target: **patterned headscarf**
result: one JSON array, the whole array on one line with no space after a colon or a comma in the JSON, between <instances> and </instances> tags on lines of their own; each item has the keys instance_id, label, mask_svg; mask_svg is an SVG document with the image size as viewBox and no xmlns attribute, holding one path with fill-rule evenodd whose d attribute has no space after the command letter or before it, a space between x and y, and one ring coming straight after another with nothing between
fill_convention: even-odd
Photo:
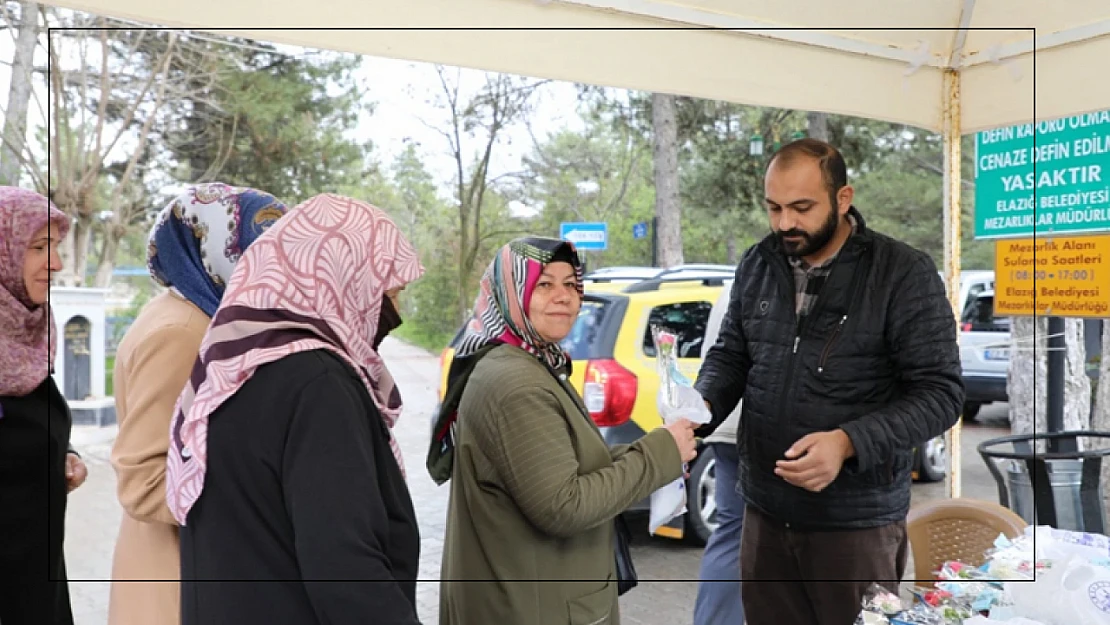
<instances>
[{"instance_id":1,"label":"patterned headscarf","mask_svg":"<svg viewBox=\"0 0 1110 625\"><path fill-rule=\"evenodd\" d=\"M564 240L535 237L528 237L515 240L502 247L482 277L473 315L456 351L456 358L463 358L477 352L486 344L497 342L512 344L535 355L554 369L559 370L570 362L570 358L559 344L546 341L537 333L527 316L528 304L545 265L558 261L569 262L575 268L578 291L582 294L582 280L581 265L573 244Z\"/></svg>"},{"instance_id":2,"label":"patterned headscarf","mask_svg":"<svg viewBox=\"0 0 1110 625\"><path fill-rule=\"evenodd\" d=\"M424 271L411 245L387 215L372 205L345 197L325 193L294 208L263 237L250 246L236 265L229 286L204 338L188 384L179 398L171 428L171 443L167 464L167 504L182 526L205 485L208 418L252 377L257 368L295 353L325 348L346 361L359 375L390 430L399 418L402 404L397 387L373 345L387 291L415 281ZM391 446L400 468L404 470L398 443L391 436Z\"/></svg>"},{"instance_id":3,"label":"patterned headscarf","mask_svg":"<svg viewBox=\"0 0 1110 625\"><path fill-rule=\"evenodd\" d=\"M477 354L489 345L508 344L524 349L556 371L570 364L570 357L559 344L546 341L536 332L527 315L528 306L545 265L555 262L567 262L575 269L577 289L581 296L583 290L582 267L573 244L563 240L534 237L528 237L511 241L499 251L483 276L473 315L456 349L449 373L443 402L436 417L426 462L430 476L440 485L451 477L455 449L454 428L463 391L478 359Z\"/></svg>"},{"instance_id":4,"label":"patterned headscarf","mask_svg":"<svg viewBox=\"0 0 1110 625\"><path fill-rule=\"evenodd\" d=\"M63 240L70 229L70 220L45 197L36 192L15 187L0 186L0 396L23 396L36 389L49 375L56 351L56 338L49 304L36 305L31 301L24 282L25 258L32 236L50 223L56 224Z\"/></svg>"},{"instance_id":5,"label":"patterned headscarf","mask_svg":"<svg viewBox=\"0 0 1110 625\"><path fill-rule=\"evenodd\" d=\"M194 186L175 198L161 211L152 228L148 242L148 266L155 281L165 287L172 287L210 317L214 315L236 263L249 245L286 213L286 206L268 193L214 182Z\"/></svg>"}]
</instances>

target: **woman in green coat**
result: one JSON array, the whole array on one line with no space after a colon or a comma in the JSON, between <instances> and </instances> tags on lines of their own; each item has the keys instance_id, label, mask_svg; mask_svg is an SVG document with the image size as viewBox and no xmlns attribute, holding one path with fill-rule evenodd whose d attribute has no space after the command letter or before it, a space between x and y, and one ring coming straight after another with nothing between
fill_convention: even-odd
<instances>
[{"instance_id":1,"label":"woman in green coat","mask_svg":"<svg viewBox=\"0 0 1110 625\"><path fill-rule=\"evenodd\" d=\"M571 360L559 344L574 325L582 300L581 266L573 245L564 241L531 237L513 241L500 251L482 279L473 319L456 352L429 459L429 468L437 482L452 479L441 579L440 625L614 625L619 624L614 519L628 506L683 475L683 463L695 458L695 445L691 424L685 421L651 432L630 446L608 447L575 390L567 383Z\"/></svg>"}]
</instances>

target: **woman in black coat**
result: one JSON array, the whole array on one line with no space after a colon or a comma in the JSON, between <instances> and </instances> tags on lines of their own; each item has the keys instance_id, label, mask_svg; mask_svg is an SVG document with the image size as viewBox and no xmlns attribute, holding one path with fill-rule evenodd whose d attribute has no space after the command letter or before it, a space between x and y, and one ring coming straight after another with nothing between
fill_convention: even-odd
<instances>
[{"instance_id":1,"label":"woman in black coat","mask_svg":"<svg viewBox=\"0 0 1110 625\"><path fill-rule=\"evenodd\" d=\"M167 503L181 527L182 625L417 625L415 593L419 559L419 533L398 444L391 431L402 411L401 396L378 351L379 344L401 321L394 299L424 271L414 250L386 213L366 203L326 193L295 207L256 240L240 257L200 348L200 354L172 422L166 475Z\"/></svg>"},{"instance_id":2,"label":"woman in black coat","mask_svg":"<svg viewBox=\"0 0 1110 625\"><path fill-rule=\"evenodd\" d=\"M62 269L57 247L68 229L68 219L41 194L13 187L0 187L0 622L4 625L73 625L67 586L63 547L67 493L84 482L86 467L68 445L72 419L65 401L50 375L56 347L52 317L47 300L51 272Z\"/></svg>"}]
</instances>

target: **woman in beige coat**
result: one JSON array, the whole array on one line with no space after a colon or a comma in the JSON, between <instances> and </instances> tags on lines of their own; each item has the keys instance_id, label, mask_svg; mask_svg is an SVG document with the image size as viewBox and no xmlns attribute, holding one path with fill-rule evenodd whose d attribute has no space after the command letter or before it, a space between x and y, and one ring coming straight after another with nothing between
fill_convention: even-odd
<instances>
[{"instance_id":1,"label":"woman in beige coat","mask_svg":"<svg viewBox=\"0 0 1110 625\"><path fill-rule=\"evenodd\" d=\"M188 380L211 317L217 308L235 263L245 249L287 211L286 206L267 193L213 182L188 189L163 209L150 233L147 264L155 281L168 290L146 304L117 349L114 381L119 432L110 457L117 474L119 499L124 511L114 556L109 609L109 625L175 625L180 622L180 564L178 526L166 503L165 474L170 425L176 400Z\"/></svg>"}]
</instances>

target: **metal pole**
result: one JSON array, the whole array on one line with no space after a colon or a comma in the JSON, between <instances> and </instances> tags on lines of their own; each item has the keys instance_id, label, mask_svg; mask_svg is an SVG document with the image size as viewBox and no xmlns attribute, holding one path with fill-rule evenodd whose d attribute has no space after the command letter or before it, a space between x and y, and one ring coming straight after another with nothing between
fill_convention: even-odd
<instances>
[{"instance_id":1,"label":"metal pole","mask_svg":"<svg viewBox=\"0 0 1110 625\"><path fill-rule=\"evenodd\" d=\"M948 297L954 313L954 324L958 324L962 303L960 299L961 247L961 161L961 143L960 74L958 70L949 69L944 74L943 129L944 155L944 209L943 213L944 253ZM961 497L961 419L946 433L949 464L946 479L947 493L950 498Z\"/></svg>"}]
</instances>

